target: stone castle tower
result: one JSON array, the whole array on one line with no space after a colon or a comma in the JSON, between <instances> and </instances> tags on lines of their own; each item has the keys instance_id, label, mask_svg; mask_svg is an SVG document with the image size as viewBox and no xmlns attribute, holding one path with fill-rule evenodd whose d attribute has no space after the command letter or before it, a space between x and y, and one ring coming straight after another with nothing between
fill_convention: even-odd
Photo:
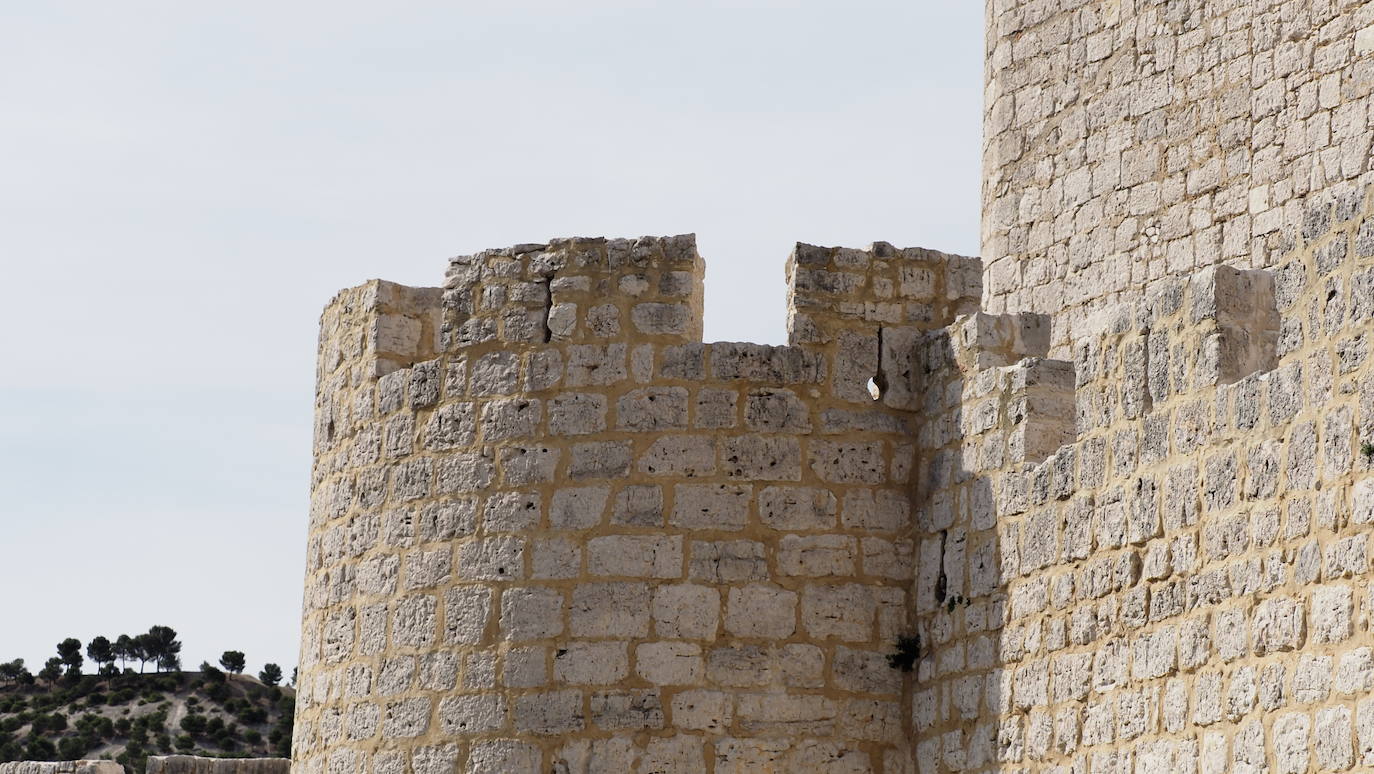
<instances>
[{"instance_id":1,"label":"stone castle tower","mask_svg":"<svg viewBox=\"0 0 1374 774\"><path fill-rule=\"evenodd\" d=\"M1374 769L1374 601L1369 588L1374 510L1374 5L1358 0L989 0L982 260L876 243L865 250L798 246L788 261L789 345L701 344L702 261L690 236L519 245L452 260L441 288L411 288L377 280L339 294L323 313L295 765L302 774L546 774L1040 772L1095 774L1346 771Z\"/></svg>"}]
</instances>

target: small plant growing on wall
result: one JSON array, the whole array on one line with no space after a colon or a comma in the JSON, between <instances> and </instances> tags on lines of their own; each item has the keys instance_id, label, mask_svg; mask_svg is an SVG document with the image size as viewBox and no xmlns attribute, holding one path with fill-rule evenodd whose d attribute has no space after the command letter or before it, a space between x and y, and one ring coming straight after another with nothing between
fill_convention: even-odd
<instances>
[{"instance_id":1,"label":"small plant growing on wall","mask_svg":"<svg viewBox=\"0 0 1374 774\"><path fill-rule=\"evenodd\" d=\"M1361 446L1361 453L1367 460L1374 461L1374 443L1370 442L1364 442Z\"/></svg>"},{"instance_id":2,"label":"small plant growing on wall","mask_svg":"<svg viewBox=\"0 0 1374 774\"><path fill-rule=\"evenodd\" d=\"M887 658L890 667L905 672L911 672L920 656L921 640L919 634L912 634L908 635L899 635L896 642L896 652L889 654Z\"/></svg>"}]
</instances>

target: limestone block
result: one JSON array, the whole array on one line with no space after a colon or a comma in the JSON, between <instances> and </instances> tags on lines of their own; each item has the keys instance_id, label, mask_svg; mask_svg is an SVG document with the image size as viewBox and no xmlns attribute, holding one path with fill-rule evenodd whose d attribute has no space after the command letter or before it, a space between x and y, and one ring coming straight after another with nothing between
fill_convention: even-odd
<instances>
[{"instance_id":1,"label":"limestone block","mask_svg":"<svg viewBox=\"0 0 1374 774\"><path fill-rule=\"evenodd\" d=\"M876 484L886 482L887 475L884 444L880 442L850 443L813 440L809 442L809 463L813 472L823 480L832 483L861 483Z\"/></svg>"},{"instance_id":2,"label":"limestone block","mask_svg":"<svg viewBox=\"0 0 1374 774\"><path fill-rule=\"evenodd\" d=\"M474 734L500 730L506 726L508 710L504 698L498 695L480 694L448 696L440 700L438 711L438 719L440 730L446 734Z\"/></svg>"},{"instance_id":3,"label":"limestone block","mask_svg":"<svg viewBox=\"0 0 1374 774\"><path fill-rule=\"evenodd\" d=\"M811 432L812 426L807 406L792 390L777 388L761 388L750 391L746 398L744 408L745 424L749 429L761 432L803 434Z\"/></svg>"},{"instance_id":4,"label":"limestone block","mask_svg":"<svg viewBox=\"0 0 1374 774\"><path fill-rule=\"evenodd\" d=\"M853 538L837 535L825 535L809 536L787 535L780 540L778 547L778 566L781 573L785 575L811 577L836 576L849 576L855 573L855 557L857 553L857 543Z\"/></svg>"},{"instance_id":5,"label":"limestone block","mask_svg":"<svg viewBox=\"0 0 1374 774\"><path fill-rule=\"evenodd\" d=\"M520 486L551 481L561 454L560 450L540 445L531 446L509 446L501 449L500 456L503 483L509 486Z\"/></svg>"},{"instance_id":6,"label":"limestone block","mask_svg":"<svg viewBox=\"0 0 1374 774\"><path fill-rule=\"evenodd\" d=\"M1315 715L1315 721L1313 725L1314 757L1319 767L1330 770L1346 770L1354 763L1352 736L1352 721L1350 708L1342 706L1319 709Z\"/></svg>"},{"instance_id":7,"label":"limestone block","mask_svg":"<svg viewBox=\"0 0 1374 774\"><path fill-rule=\"evenodd\" d=\"M543 736L552 736L566 734L582 729L585 725L581 691L564 690L520 695L515 700L513 710L515 730Z\"/></svg>"},{"instance_id":8,"label":"limestone block","mask_svg":"<svg viewBox=\"0 0 1374 774\"><path fill-rule=\"evenodd\" d=\"M599 432L606 428L607 400L604 395L592 393L562 393L549 401L549 432L555 435L582 435Z\"/></svg>"},{"instance_id":9,"label":"limestone block","mask_svg":"<svg viewBox=\"0 0 1374 774\"><path fill-rule=\"evenodd\" d=\"M416 697L386 704L383 721L383 737L389 739L417 737L423 734L429 726L432 703L428 698Z\"/></svg>"},{"instance_id":10,"label":"limestone block","mask_svg":"<svg viewBox=\"0 0 1374 774\"><path fill-rule=\"evenodd\" d=\"M659 476L690 477L710 476L717 471L715 439L704 436L670 435L658 438L639 459L638 470L643 473Z\"/></svg>"},{"instance_id":11,"label":"limestone block","mask_svg":"<svg viewBox=\"0 0 1374 774\"><path fill-rule=\"evenodd\" d=\"M722 530L740 530L747 524L752 490L749 486L718 484L679 484L674 487L674 508L669 520L671 525L685 529Z\"/></svg>"},{"instance_id":12,"label":"limestone block","mask_svg":"<svg viewBox=\"0 0 1374 774\"><path fill-rule=\"evenodd\" d=\"M733 390L710 388L702 388L697 391L693 414L695 427L702 429L723 429L735 427L738 423L737 411L738 393Z\"/></svg>"},{"instance_id":13,"label":"limestone block","mask_svg":"<svg viewBox=\"0 0 1374 774\"><path fill-rule=\"evenodd\" d=\"M1341 642L1350 637L1352 633L1352 619L1354 608L1352 593L1350 587L1335 585L1326 585L1313 588L1310 595L1309 610L1313 641L1319 643L1330 643Z\"/></svg>"},{"instance_id":14,"label":"limestone block","mask_svg":"<svg viewBox=\"0 0 1374 774\"><path fill-rule=\"evenodd\" d=\"M718 631L721 602L720 592L710 587L692 584L661 585L655 589L652 609L655 633L659 638L713 639Z\"/></svg>"},{"instance_id":15,"label":"limestone block","mask_svg":"<svg viewBox=\"0 0 1374 774\"><path fill-rule=\"evenodd\" d=\"M629 582L583 583L574 590L570 612L570 631L576 637L647 637L650 617L650 593L646 584Z\"/></svg>"},{"instance_id":16,"label":"limestone block","mask_svg":"<svg viewBox=\"0 0 1374 774\"><path fill-rule=\"evenodd\" d=\"M624 679L629 673L628 646L622 642L573 642L557 650L554 661L554 677L558 681L574 685L613 685Z\"/></svg>"},{"instance_id":17,"label":"limestone block","mask_svg":"<svg viewBox=\"0 0 1374 774\"><path fill-rule=\"evenodd\" d=\"M733 715L733 697L725 692L702 690L687 690L676 693L670 705L675 724L682 729L703 731L714 734L724 733L732 723Z\"/></svg>"},{"instance_id":18,"label":"limestone block","mask_svg":"<svg viewBox=\"0 0 1374 774\"><path fill-rule=\"evenodd\" d=\"M699 682L704 674L704 664L700 647L694 643L676 642L655 642L642 644L636 647L635 652L636 673L645 680L656 685L691 685Z\"/></svg>"},{"instance_id":19,"label":"limestone block","mask_svg":"<svg viewBox=\"0 0 1374 774\"><path fill-rule=\"evenodd\" d=\"M582 550L576 541L570 538L557 537L536 539L532 545L531 577L537 579L575 578L580 571Z\"/></svg>"},{"instance_id":20,"label":"limestone block","mask_svg":"<svg viewBox=\"0 0 1374 774\"><path fill-rule=\"evenodd\" d=\"M809 584L803 592L801 599L801 624L810 636L821 638L833 637L842 641L855 642L869 641L873 636L873 626L878 604L869 588L860 584Z\"/></svg>"},{"instance_id":21,"label":"limestone block","mask_svg":"<svg viewBox=\"0 0 1374 774\"><path fill-rule=\"evenodd\" d=\"M833 699L815 695L799 695L746 693L739 696L736 708L736 722L738 727L752 735L768 736L785 728L805 729L800 732L804 735L827 736L833 734L834 724L839 710Z\"/></svg>"},{"instance_id":22,"label":"limestone block","mask_svg":"<svg viewBox=\"0 0 1374 774\"><path fill-rule=\"evenodd\" d=\"M637 330L647 334L660 335L683 335L689 332L692 322L692 315L689 307L681 304L669 304L650 302L637 304L632 308L631 318Z\"/></svg>"},{"instance_id":23,"label":"limestone block","mask_svg":"<svg viewBox=\"0 0 1374 774\"><path fill-rule=\"evenodd\" d=\"M1301 654L1293 678L1293 694L1299 703L1308 704L1324 701L1329 694L1332 668L1332 660L1330 656L1322 656L1311 654Z\"/></svg>"},{"instance_id":24,"label":"limestone block","mask_svg":"<svg viewBox=\"0 0 1374 774\"><path fill-rule=\"evenodd\" d=\"M745 540L729 541L693 541L690 548L689 577L697 581L716 584L723 584L766 580L769 576L765 547L761 543Z\"/></svg>"},{"instance_id":25,"label":"limestone block","mask_svg":"<svg viewBox=\"0 0 1374 774\"><path fill-rule=\"evenodd\" d=\"M481 640L491 614L492 590L482 586L455 586L444 592L444 610L445 642L451 644L476 644Z\"/></svg>"},{"instance_id":26,"label":"limestone block","mask_svg":"<svg viewBox=\"0 0 1374 774\"><path fill-rule=\"evenodd\" d=\"M1302 645L1305 635L1305 621L1301 605L1295 600L1287 598L1273 598L1262 600L1256 608L1253 620L1253 651L1255 655L1260 656L1275 652L1294 650Z\"/></svg>"},{"instance_id":27,"label":"limestone block","mask_svg":"<svg viewBox=\"0 0 1374 774\"><path fill-rule=\"evenodd\" d=\"M504 492L492 496L486 501L483 511L482 525L485 533L519 532L533 528L540 522L542 513L542 504L540 495L536 492Z\"/></svg>"},{"instance_id":28,"label":"limestone block","mask_svg":"<svg viewBox=\"0 0 1374 774\"><path fill-rule=\"evenodd\" d=\"M612 510L611 523L616 525L653 527L662 526L664 519L662 487L646 485L632 485L622 489L617 493Z\"/></svg>"},{"instance_id":29,"label":"limestone block","mask_svg":"<svg viewBox=\"0 0 1374 774\"><path fill-rule=\"evenodd\" d=\"M626 361L627 350L625 344L611 344L607 345L571 345L567 347L564 371L564 382L569 387L608 386L619 382L627 378Z\"/></svg>"},{"instance_id":30,"label":"limestone block","mask_svg":"<svg viewBox=\"0 0 1374 774\"><path fill-rule=\"evenodd\" d=\"M617 428L642 432L685 429L688 424L688 391L681 387L650 387L627 393L617 401Z\"/></svg>"},{"instance_id":31,"label":"limestone block","mask_svg":"<svg viewBox=\"0 0 1374 774\"><path fill-rule=\"evenodd\" d=\"M609 499L610 489L606 486L590 486L564 488L557 491L551 501L549 511L550 525L557 529L585 529L593 527L601 523Z\"/></svg>"},{"instance_id":32,"label":"limestone block","mask_svg":"<svg viewBox=\"0 0 1374 774\"><path fill-rule=\"evenodd\" d=\"M752 584L747 586L731 588L727 597L724 623L726 631L739 637L764 637L780 639L790 636L796 629L797 593L760 584Z\"/></svg>"},{"instance_id":33,"label":"limestone block","mask_svg":"<svg viewBox=\"0 0 1374 774\"><path fill-rule=\"evenodd\" d=\"M450 548L431 551L411 551L406 556L406 577L405 588L413 590L438 586L449 578L453 553Z\"/></svg>"},{"instance_id":34,"label":"limestone block","mask_svg":"<svg viewBox=\"0 0 1374 774\"><path fill-rule=\"evenodd\" d=\"M1348 696L1366 693L1374 687L1374 658L1371 654L1371 650L1367 645L1342 654L1333 681L1333 687L1337 693Z\"/></svg>"},{"instance_id":35,"label":"limestone block","mask_svg":"<svg viewBox=\"0 0 1374 774\"><path fill-rule=\"evenodd\" d=\"M504 536L499 537L471 539L458 547L458 564L456 576L464 580L499 580L506 581L524 578L524 562L525 540L517 537Z\"/></svg>"},{"instance_id":36,"label":"limestone block","mask_svg":"<svg viewBox=\"0 0 1374 774\"><path fill-rule=\"evenodd\" d=\"M393 604L391 627L393 644L405 647L423 647L429 645L435 639L437 628L437 600L433 596L422 594L403 598Z\"/></svg>"},{"instance_id":37,"label":"limestone block","mask_svg":"<svg viewBox=\"0 0 1374 774\"><path fill-rule=\"evenodd\" d=\"M723 438L721 445L721 462L724 473L731 478L755 481L799 481L801 477L801 444L796 438L756 435Z\"/></svg>"},{"instance_id":38,"label":"limestone block","mask_svg":"<svg viewBox=\"0 0 1374 774\"><path fill-rule=\"evenodd\" d=\"M495 442L513 438L530 437L534 434L542 418L542 404L538 399L514 398L487 401L482 406L480 426L482 437L485 442Z\"/></svg>"},{"instance_id":39,"label":"limestone block","mask_svg":"<svg viewBox=\"0 0 1374 774\"><path fill-rule=\"evenodd\" d=\"M563 631L562 611L564 607L563 593L553 589L531 587L527 588L509 588L502 591L500 623L503 638L515 642L554 637Z\"/></svg>"},{"instance_id":40,"label":"limestone block","mask_svg":"<svg viewBox=\"0 0 1374 774\"><path fill-rule=\"evenodd\" d=\"M834 527L837 507L835 494L823 489L783 486L768 486L759 491L758 504L760 520L763 524L774 529L802 531Z\"/></svg>"},{"instance_id":41,"label":"limestone block","mask_svg":"<svg viewBox=\"0 0 1374 774\"><path fill-rule=\"evenodd\" d=\"M891 489L856 489L846 492L840 519L841 524L848 528L879 532L899 532L911 523L911 500L902 492Z\"/></svg>"},{"instance_id":42,"label":"limestone block","mask_svg":"<svg viewBox=\"0 0 1374 774\"><path fill-rule=\"evenodd\" d=\"M587 543L588 570L592 575L663 578L681 577L683 570L683 539L679 536L617 535L594 538Z\"/></svg>"},{"instance_id":43,"label":"limestone block","mask_svg":"<svg viewBox=\"0 0 1374 774\"><path fill-rule=\"evenodd\" d=\"M648 690L610 691L592 693L590 701L593 723L600 728L610 730L624 729L629 730L659 729L665 725L661 698L657 691Z\"/></svg>"},{"instance_id":44,"label":"limestone block","mask_svg":"<svg viewBox=\"0 0 1374 774\"><path fill-rule=\"evenodd\" d=\"M532 647L528 648L515 648L507 651L501 683L512 688L542 687L549 681L546 666L546 649L541 647Z\"/></svg>"},{"instance_id":45,"label":"limestone block","mask_svg":"<svg viewBox=\"0 0 1374 774\"><path fill-rule=\"evenodd\" d=\"M519 356L512 352L492 352L478 358L473 362L470 375L470 394L475 396L508 395L514 392L519 376Z\"/></svg>"},{"instance_id":46,"label":"limestone block","mask_svg":"<svg viewBox=\"0 0 1374 774\"><path fill-rule=\"evenodd\" d=\"M832 667L835 685L843 690L861 693L895 695L900 692L901 686L900 674L887 663L887 654L882 652L847 648L843 646L837 646Z\"/></svg>"}]
</instances>

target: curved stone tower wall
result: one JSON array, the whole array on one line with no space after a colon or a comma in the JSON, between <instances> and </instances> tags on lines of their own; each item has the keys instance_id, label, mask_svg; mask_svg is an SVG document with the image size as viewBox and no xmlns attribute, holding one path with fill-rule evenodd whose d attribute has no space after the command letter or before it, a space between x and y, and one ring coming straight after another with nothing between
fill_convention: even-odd
<instances>
[{"instance_id":1,"label":"curved stone tower wall","mask_svg":"<svg viewBox=\"0 0 1374 774\"><path fill-rule=\"evenodd\" d=\"M910 717L902 702L903 677L885 658L910 624L914 382L916 341L976 307L981 273L978 261L880 244L867 251L799 247L789 263L791 346L700 342L703 265L691 237L633 240L571 240L483 253L453 260L443 289L416 289L375 281L336 296L322 317L315 462L294 762L301 772L402 774L584 772L909 772ZM1015 332L1044 354L1044 325Z\"/></svg>"},{"instance_id":2,"label":"curved stone tower wall","mask_svg":"<svg viewBox=\"0 0 1374 774\"><path fill-rule=\"evenodd\" d=\"M991 0L982 246L989 263L918 250L797 248L789 263L789 347L700 342L702 270L692 239L566 240L456 258L441 289L373 282L339 294L322 318L311 522L294 764L307 774L430 774L743 772L1094 774L1348 771L1374 769L1374 553L1374 193L1374 4L1344 0ZM911 675L888 665L900 638L920 639Z\"/></svg>"}]
</instances>

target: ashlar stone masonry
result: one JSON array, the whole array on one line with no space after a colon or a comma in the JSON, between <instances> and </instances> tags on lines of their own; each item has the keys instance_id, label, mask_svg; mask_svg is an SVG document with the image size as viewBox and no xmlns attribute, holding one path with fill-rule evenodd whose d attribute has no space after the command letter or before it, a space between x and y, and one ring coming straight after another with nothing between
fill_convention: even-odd
<instances>
[{"instance_id":1,"label":"ashlar stone masonry","mask_svg":"<svg viewBox=\"0 0 1374 774\"><path fill-rule=\"evenodd\" d=\"M298 774L872 773L1283 774L1374 769L1374 600L1369 589L1374 508L1374 174L1374 5L1354 0L989 0L983 261L920 249L796 247L788 262L788 346L701 342L702 262L692 237L552 240L452 259L441 288L410 288L376 280L338 294L321 318L312 493L294 766ZM919 641L911 671L894 668L888 656Z\"/></svg>"}]
</instances>

